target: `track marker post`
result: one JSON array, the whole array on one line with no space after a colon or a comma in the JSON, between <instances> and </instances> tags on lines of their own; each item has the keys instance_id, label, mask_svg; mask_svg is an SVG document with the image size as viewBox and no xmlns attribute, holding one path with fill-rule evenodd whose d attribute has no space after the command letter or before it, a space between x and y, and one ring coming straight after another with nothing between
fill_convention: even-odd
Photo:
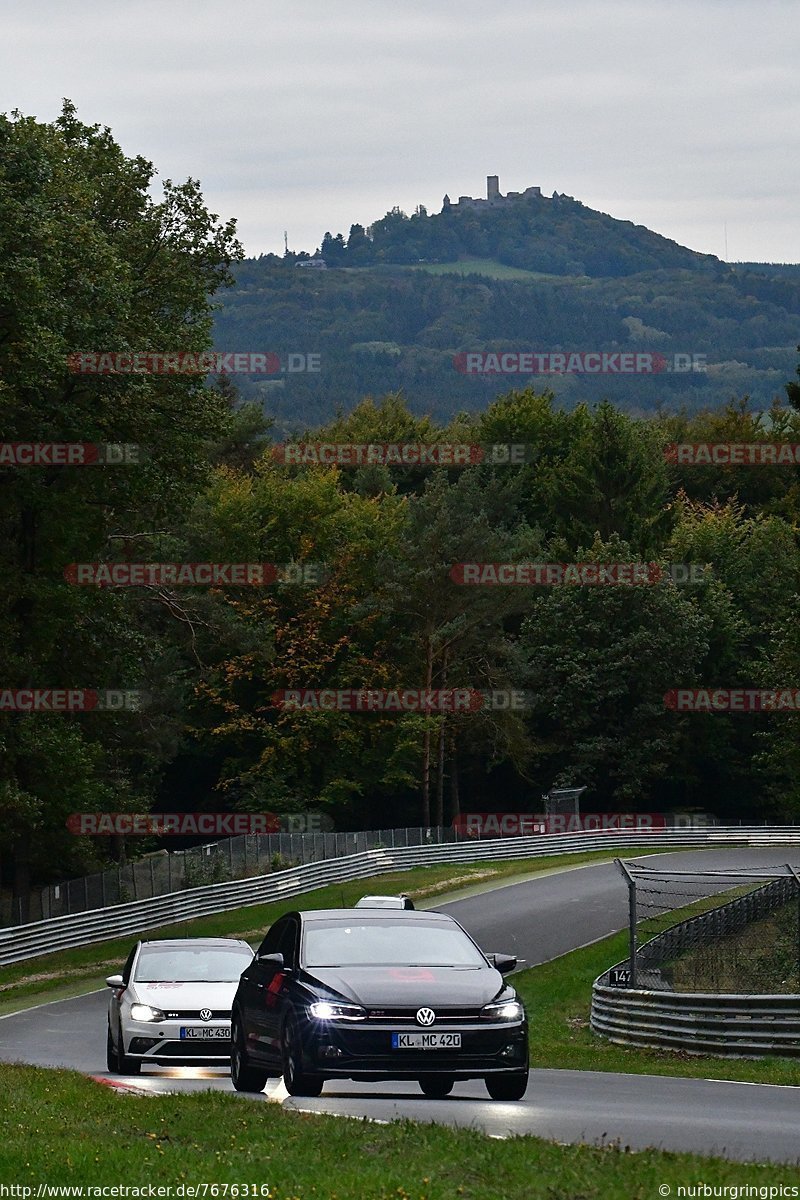
<instances>
[{"instance_id":1,"label":"track marker post","mask_svg":"<svg viewBox=\"0 0 800 1200\"><path fill-rule=\"evenodd\" d=\"M630 964L629 987L634 990L637 985L637 966L636 962L637 948L637 914L636 883L634 878L621 859L615 859L615 864L623 875L628 886L629 902L629 956Z\"/></svg>"},{"instance_id":2,"label":"track marker post","mask_svg":"<svg viewBox=\"0 0 800 1200\"><path fill-rule=\"evenodd\" d=\"M797 943L798 963L798 977L800 983L800 876L795 868L787 862L786 867L793 877L797 885L798 897Z\"/></svg>"}]
</instances>

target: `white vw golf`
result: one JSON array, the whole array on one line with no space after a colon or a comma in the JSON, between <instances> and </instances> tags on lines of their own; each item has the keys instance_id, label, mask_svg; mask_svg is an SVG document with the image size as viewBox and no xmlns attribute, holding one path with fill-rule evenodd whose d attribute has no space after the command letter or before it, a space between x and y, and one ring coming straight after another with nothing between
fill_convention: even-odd
<instances>
[{"instance_id":1,"label":"white vw golf","mask_svg":"<svg viewBox=\"0 0 800 1200\"><path fill-rule=\"evenodd\" d=\"M230 1026L231 1006L241 973L252 963L253 951L245 941L223 938L138 941L131 951L121 975L112 975L105 980L111 990L108 1013L107 1070L126 1075L139 1074L142 1064L226 1065L230 1057Z\"/></svg>"}]
</instances>

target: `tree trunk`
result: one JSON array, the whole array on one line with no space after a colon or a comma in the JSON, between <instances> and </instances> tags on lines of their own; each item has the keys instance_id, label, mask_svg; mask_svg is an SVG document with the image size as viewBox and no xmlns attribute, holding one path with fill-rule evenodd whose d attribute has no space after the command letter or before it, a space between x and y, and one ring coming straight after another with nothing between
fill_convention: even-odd
<instances>
[{"instance_id":1,"label":"tree trunk","mask_svg":"<svg viewBox=\"0 0 800 1200\"><path fill-rule=\"evenodd\" d=\"M457 744L454 734L450 739L450 814L452 821L460 815L460 797L458 763Z\"/></svg>"},{"instance_id":2,"label":"tree trunk","mask_svg":"<svg viewBox=\"0 0 800 1200\"><path fill-rule=\"evenodd\" d=\"M430 729L426 729L423 740L422 789L422 824L426 827L430 826L430 776L431 754L431 734ZM432 685L433 667L433 649L432 640L429 635L427 642L426 653L426 691L430 691Z\"/></svg>"},{"instance_id":3,"label":"tree trunk","mask_svg":"<svg viewBox=\"0 0 800 1200\"><path fill-rule=\"evenodd\" d=\"M436 825L440 827L444 825L444 777L446 730L446 719L443 714L438 732L438 752L437 775L436 808Z\"/></svg>"},{"instance_id":4,"label":"tree trunk","mask_svg":"<svg viewBox=\"0 0 800 1200\"><path fill-rule=\"evenodd\" d=\"M436 797L436 813L435 822L438 827L442 827L444 823L444 778L446 731L446 716L442 713L438 730L437 782ZM444 650L441 678L442 689L447 689L448 669L448 649Z\"/></svg>"}]
</instances>

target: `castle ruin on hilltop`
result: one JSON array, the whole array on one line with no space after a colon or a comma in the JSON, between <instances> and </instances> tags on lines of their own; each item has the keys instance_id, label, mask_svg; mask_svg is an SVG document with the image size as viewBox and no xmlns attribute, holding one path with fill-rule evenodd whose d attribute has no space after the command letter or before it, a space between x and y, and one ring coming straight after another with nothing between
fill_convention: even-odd
<instances>
[{"instance_id":1,"label":"castle ruin on hilltop","mask_svg":"<svg viewBox=\"0 0 800 1200\"><path fill-rule=\"evenodd\" d=\"M478 209L484 207L496 207L506 204L510 201L522 198L542 198L541 187L530 186L520 193L512 191L503 196L499 191L499 176L487 176L487 198L474 198L467 196L460 196L456 202L452 202L447 194L444 197L442 211L452 210L456 208L469 209Z\"/></svg>"}]
</instances>

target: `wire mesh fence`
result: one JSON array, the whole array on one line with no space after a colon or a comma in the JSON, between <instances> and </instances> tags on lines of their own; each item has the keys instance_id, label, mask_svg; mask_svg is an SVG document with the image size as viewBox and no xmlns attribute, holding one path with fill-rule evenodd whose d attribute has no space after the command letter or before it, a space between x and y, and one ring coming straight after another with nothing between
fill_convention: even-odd
<instances>
[{"instance_id":1,"label":"wire mesh fence","mask_svg":"<svg viewBox=\"0 0 800 1200\"><path fill-rule=\"evenodd\" d=\"M791 865L743 870L698 872L666 871L617 860L629 889L629 960L607 974L609 984L659 991L735 993L739 994L800 993L800 876ZM684 920L670 923L667 916L689 906L695 911Z\"/></svg>"},{"instance_id":2,"label":"wire mesh fence","mask_svg":"<svg viewBox=\"0 0 800 1200\"><path fill-rule=\"evenodd\" d=\"M27 897L13 899L7 895L0 898L0 926L11 926L163 895L188 888L263 875L273 871L375 849L400 847L465 840L451 827L417 827L354 832L277 833L260 835L243 835L177 852L162 850L105 871L32 891Z\"/></svg>"}]
</instances>

